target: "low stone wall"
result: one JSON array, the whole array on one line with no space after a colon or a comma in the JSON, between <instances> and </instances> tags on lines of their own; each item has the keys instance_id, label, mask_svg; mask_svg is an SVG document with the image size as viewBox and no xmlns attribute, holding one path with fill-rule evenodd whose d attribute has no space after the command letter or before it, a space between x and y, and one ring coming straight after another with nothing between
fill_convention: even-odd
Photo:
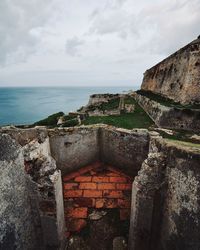
<instances>
[{"instance_id":1,"label":"low stone wall","mask_svg":"<svg viewBox=\"0 0 200 250\"><path fill-rule=\"evenodd\" d=\"M135 176L140 168L143 161L147 156L148 152L148 144L149 142L148 131L140 129L129 131L131 130L120 129L105 125L96 125L92 126L85 126L81 127L55 130L49 130L51 153L57 163L58 168L62 170L62 174L66 174L79 168L87 165L98 160L112 165L112 164L133 176Z\"/></svg>"},{"instance_id":2,"label":"low stone wall","mask_svg":"<svg viewBox=\"0 0 200 250\"><path fill-rule=\"evenodd\" d=\"M133 176L137 175L138 170L141 168L142 163L148 154L149 138L147 130L141 129L130 130L105 127L100 130L101 137L100 138L100 146L101 144L100 157L101 161L115 166L130 174Z\"/></svg>"},{"instance_id":3,"label":"low stone wall","mask_svg":"<svg viewBox=\"0 0 200 250\"><path fill-rule=\"evenodd\" d=\"M0 203L1 201L0 210L0 249L28 249L33 250L38 249L42 249L42 240L40 219L37 208L37 202L30 202L31 200L30 195L34 193L31 187L29 177L25 174L24 167L23 154L22 147L13 139L8 134L2 133L0 136L0 175L1 179L0 186Z\"/></svg>"},{"instance_id":4,"label":"low stone wall","mask_svg":"<svg viewBox=\"0 0 200 250\"><path fill-rule=\"evenodd\" d=\"M88 106L93 105L95 105L100 103L104 103L116 98L117 98L121 95L117 94L93 94L92 96L91 94L89 101Z\"/></svg>"},{"instance_id":5,"label":"low stone wall","mask_svg":"<svg viewBox=\"0 0 200 250\"><path fill-rule=\"evenodd\" d=\"M81 167L89 164L99 159L99 147L98 142L99 134L98 132L100 127L96 126L88 126L86 127L81 127L61 129L55 129L49 130L50 142L51 151L52 157L56 160L57 166L62 172L62 174L66 174Z\"/></svg>"},{"instance_id":6,"label":"low stone wall","mask_svg":"<svg viewBox=\"0 0 200 250\"><path fill-rule=\"evenodd\" d=\"M183 109L172 107L167 107L156 102L144 96L135 93L134 97L138 103L152 119L155 123L157 126L166 128L175 129L179 129L196 131L196 132L200 131L200 110L191 109L191 110L187 109Z\"/></svg>"},{"instance_id":7,"label":"low stone wall","mask_svg":"<svg viewBox=\"0 0 200 250\"><path fill-rule=\"evenodd\" d=\"M155 249L162 250L175 249L192 250L200 248L199 234L200 226L200 217L199 219L200 206L198 200L200 199L199 190L200 172L199 168L200 156L200 149L191 147L190 145L186 146L169 140L164 140L158 136L154 135L151 139L148 158L144 162L140 171L133 184L132 195L132 204L131 223L129 235L129 246L131 250L148 250Z\"/></svg>"},{"instance_id":8,"label":"low stone wall","mask_svg":"<svg viewBox=\"0 0 200 250\"><path fill-rule=\"evenodd\" d=\"M0 144L2 160L7 156L8 162L3 161L1 165L2 181L3 186L1 192L3 204L5 205L5 212L9 218L5 218L5 235L1 231L2 243L0 240L0 249L13 249L14 246L17 249L62 249L65 239L64 235L65 228L63 202L62 187L61 172L57 169L55 161L50 154L49 139L46 129L10 129L2 128L0 134L1 138L6 138ZM0 214L2 220L4 215ZM10 199L6 202L7 197ZM16 159L12 159L15 155Z\"/></svg>"}]
</instances>

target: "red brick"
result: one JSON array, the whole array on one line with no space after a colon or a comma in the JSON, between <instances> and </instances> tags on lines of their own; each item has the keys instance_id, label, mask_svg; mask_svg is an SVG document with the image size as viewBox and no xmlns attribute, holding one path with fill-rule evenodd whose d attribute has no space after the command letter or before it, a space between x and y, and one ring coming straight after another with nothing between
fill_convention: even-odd
<instances>
[{"instance_id":1,"label":"red brick","mask_svg":"<svg viewBox=\"0 0 200 250\"><path fill-rule=\"evenodd\" d=\"M120 177L120 174L112 172L110 172L106 174L107 176L114 177Z\"/></svg>"},{"instance_id":2,"label":"red brick","mask_svg":"<svg viewBox=\"0 0 200 250\"><path fill-rule=\"evenodd\" d=\"M120 209L120 220L128 220L130 217L130 209Z\"/></svg>"},{"instance_id":3,"label":"red brick","mask_svg":"<svg viewBox=\"0 0 200 250\"><path fill-rule=\"evenodd\" d=\"M116 189L121 190L131 190L132 188L132 184L116 184Z\"/></svg>"},{"instance_id":4,"label":"red brick","mask_svg":"<svg viewBox=\"0 0 200 250\"><path fill-rule=\"evenodd\" d=\"M95 199L93 198L79 197L80 198L75 198L74 201L74 206L85 207L94 207L95 205Z\"/></svg>"},{"instance_id":5,"label":"red brick","mask_svg":"<svg viewBox=\"0 0 200 250\"><path fill-rule=\"evenodd\" d=\"M66 217L73 218L87 218L87 213L88 209L84 207L80 208L74 208L66 209L65 211Z\"/></svg>"},{"instance_id":6,"label":"red brick","mask_svg":"<svg viewBox=\"0 0 200 250\"><path fill-rule=\"evenodd\" d=\"M82 175L88 172L93 169L93 166L91 165L84 167L78 170L80 176L81 175Z\"/></svg>"},{"instance_id":7,"label":"red brick","mask_svg":"<svg viewBox=\"0 0 200 250\"><path fill-rule=\"evenodd\" d=\"M92 177L90 176L79 176L75 178L75 181L78 182L90 182Z\"/></svg>"},{"instance_id":8,"label":"red brick","mask_svg":"<svg viewBox=\"0 0 200 250\"><path fill-rule=\"evenodd\" d=\"M117 200L115 199L107 199L103 198L105 199L96 199L96 203L95 207L98 208L117 208L118 206Z\"/></svg>"},{"instance_id":9,"label":"red brick","mask_svg":"<svg viewBox=\"0 0 200 250\"><path fill-rule=\"evenodd\" d=\"M101 162L97 161L98 162L93 163L82 168L77 171L81 174L81 175L90 171L91 170L99 168L101 166Z\"/></svg>"},{"instance_id":10,"label":"red brick","mask_svg":"<svg viewBox=\"0 0 200 250\"><path fill-rule=\"evenodd\" d=\"M64 198L70 198L77 197L81 197L83 192L82 190L68 190L64 191Z\"/></svg>"},{"instance_id":11,"label":"red brick","mask_svg":"<svg viewBox=\"0 0 200 250\"><path fill-rule=\"evenodd\" d=\"M122 191L108 190L104 190L103 193L103 197L112 198L122 198L123 196L123 195Z\"/></svg>"},{"instance_id":12,"label":"red brick","mask_svg":"<svg viewBox=\"0 0 200 250\"><path fill-rule=\"evenodd\" d=\"M109 182L109 177L101 176L94 176L92 180L94 182L102 183L107 182Z\"/></svg>"},{"instance_id":13,"label":"red brick","mask_svg":"<svg viewBox=\"0 0 200 250\"><path fill-rule=\"evenodd\" d=\"M65 190L76 189L78 186L78 184L76 183L64 183L64 188Z\"/></svg>"},{"instance_id":14,"label":"red brick","mask_svg":"<svg viewBox=\"0 0 200 250\"><path fill-rule=\"evenodd\" d=\"M67 219L66 222L66 226L68 231L73 232L80 232L87 224L86 220L84 219Z\"/></svg>"},{"instance_id":15,"label":"red brick","mask_svg":"<svg viewBox=\"0 0 200 250\"><path fill-rule=\"evenodd\" d=\"M97 174L97 172L93 170L91 170L90 172L90 176L91 174L92 176Z\"/></svg>"},{"instance_id":16,"label":"red brick","mask_svg":"<svg viewBox=\"0 0 200 250\"><path fill-rule=\"evenodd\" d=\"M110 182L122 183L126 183L127 182L127 178L123 177L110 177Z\"/></svg>"},{"instance_id":17,"label":"red brick","mask_svg":"<svg viewBox=\"0 0 200 250\"><path fill-rule=\"evenodd\" d=\"M63 178L64 183L65 182L75 178L76 177L80 175L79 172L73 172L75 173L71 173L67 175L66 174Z\"/></svg>"},{"instance_id":18,"label":"red brick","mask_svg":"<svg viewBox=\"0 0 200 250\"><path fill-rule=\"evenodd\" d=\"M91 183L80 183L80 184L79 188L82 189L96 189L97 187L96 183L89 182Z\"/></svg>"},{"instance_id":19,"label":"red brick","mask_svg":"<svg viewBox=\"0 0 200 250\"><path fill-rule=\"evenodd\" d=\"M91 197L95 198L102 197L102 191L98 190L84 190L83 196L86 197Z\"/></svg>"},{"instance_id":20,"label":"red brick","mask_svg":"<svg viewBox=\"0 0 200 250\"><path fill-rule=\"evenodd\" d=\"M118 206L121 208L130 208L131 206L131 200L123 199L118 199Z\"/></svg>"},{"instance_id":21,"label":"red brick","mask_svg":"<svg viewBox=\"0 0 200 250\"><path fill-rule=\"evenodd\" d=\"M110 190L108 189L114 190L115 188L115 184L113 183L98 183L98 189L103 190Z\"/></svg>"}]
</instances>

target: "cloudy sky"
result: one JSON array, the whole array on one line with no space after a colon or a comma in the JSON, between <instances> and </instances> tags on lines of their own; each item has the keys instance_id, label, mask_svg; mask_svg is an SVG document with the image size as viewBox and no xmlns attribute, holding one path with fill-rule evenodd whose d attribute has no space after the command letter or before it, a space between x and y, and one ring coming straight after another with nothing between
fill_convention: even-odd
<instances>
[{"instance_id":1,"label":"cloudy sky","mask_svg":"<svg viewBox=\"0 0 200 250\"><path fill-rule=\"evenodd\" d=\"M127 86L140 85L145 70L197 37L200 33L200 0L82 0L0 0L0 86L57 86L61 85L70 86Z\"/></svg>"}]
</instances>

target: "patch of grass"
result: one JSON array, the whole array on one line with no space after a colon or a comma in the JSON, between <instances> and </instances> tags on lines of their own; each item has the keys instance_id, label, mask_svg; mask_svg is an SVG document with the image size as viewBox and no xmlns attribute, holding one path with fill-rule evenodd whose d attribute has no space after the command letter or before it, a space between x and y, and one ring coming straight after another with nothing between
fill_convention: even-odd
<instances>
[{"instance_id":1,"label":"patch of grass","mask_svg":"<svg viewBox=\"0 0 200 250\"><path fill-rule=\"evenodd\" d=\"M126 97L124 101L125 104L136 104L136 102L134 98L130 97Z\"/></svg>"},{"instance_id":2,"label":"patch of grass","mask_svg":"<svg viewBox=\"0 0 200 250\"><path fill-rule=\"evenodd\" d=\"M74 114L75 115L69 114L71 115L64 115L63 117L64 121L68 121L72 119L74 119L78 116Z\"/></svg>"},{"instance_id":3,"label":"patch of grass","mask_svg":"<svg viewBox=\"0 0 200 250\"><path fill-rule=\"evenodd\" d=\"M163 138L172 140L177 141L182 141L190 143L199 143L199 141L193 138L190 137L195 133L189 131L179 130L173 130L174 135L167 134L167 133L163 131L159 131L159 133Z\"/></svg>"},{"instance_id":4,"label":"patch of grass","mask_svg":"<svg viewBox=\"0 0 200 250\"><path fill-rule=\"evenodd\" d=\"M57 112L59 113L55 113L51 115L46 118L35 123L33 124L36 126L57 126L57 124L59 117L64 115L64 113L62 112Z\"/></svg>"},{"instance_id":5,"label":"patch of grass","mask_svg":"<svg viewBox=\"0 0 200 250\"><path fill-rule=\"evenodd\" d=\"M168 98L154 93L150 91L140 90L136 91L136 93L137 93L153 100L165 106L178 108L185 109L200 109L200 103L192 104L183 105Z\"/></svg>"},{"instance_id":6,"label":"patch of grass","mask_svg":"<svg viewBox=\"0 0 200 250\"><path fill-rule=\"evenodd\" d=\"M73 127L77 125L78 125L78 121L76 118L74 119L69 120L62 124L62 127Z\"/></svg>"},{"instance_id":7,"label":"patch of grass","mask_svg":"<svg viewBox=\"0 0 200 250\"><path fill-rule=\"evenodd\" d=\"M196 148L200 149L200 144L189 142L177 140L172 139L174 140L170 139L166 139L167 141L176 143L176 144L188 147Z\"/></svg>"},{"instance_id":8,"label":"patch of grass","mask_svg":"<svg viewBox=\"0 0 200 250\"><path fill-rule=\"evenodd\" d=\"M83 121L83 124L88 125L100 123L105 124L112 125L118 127L129 129L138 128L148 128L154 124L153 122L141 107L137 104L133 98L130 98L132 99L128 101L131 101L134 105L135 103L135 111L132 113L122 114L118 116L96 116L85 118L87 119Z\"/></svg>"},{"instance_id":9,"label":"patch of grass","mask_svg":"<svg viewBox=\"0 0 200 250\"><path fill-rule=\"evenodd\" d=\"M105 103L102 103L99 108L99 109L104 111L107 110L111 110L116 109L120 106L119 105L120 98L113 98L115 99L111 99L109 102Z\"/></svg>"}]
</instances>

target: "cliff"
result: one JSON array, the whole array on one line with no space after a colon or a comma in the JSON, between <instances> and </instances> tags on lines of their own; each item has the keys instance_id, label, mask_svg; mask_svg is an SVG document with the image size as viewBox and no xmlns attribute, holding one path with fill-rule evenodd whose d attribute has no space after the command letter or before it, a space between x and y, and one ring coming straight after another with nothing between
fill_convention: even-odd
<instances>
[{"instance_id":1,"label":"cliff","mask_svg":"<svg viewBox=\"0 0 200 250\"><path fill-rule=\"evenodd\" d=\"M147 70L144 74L143 82L141 88L142 90L151 91L174 100L175 102L179 102L183 104L192 103L199 103L200 101L200 45L200 38L195 40L179 50L151 68Z\"/></svg>"}]
</instances>

